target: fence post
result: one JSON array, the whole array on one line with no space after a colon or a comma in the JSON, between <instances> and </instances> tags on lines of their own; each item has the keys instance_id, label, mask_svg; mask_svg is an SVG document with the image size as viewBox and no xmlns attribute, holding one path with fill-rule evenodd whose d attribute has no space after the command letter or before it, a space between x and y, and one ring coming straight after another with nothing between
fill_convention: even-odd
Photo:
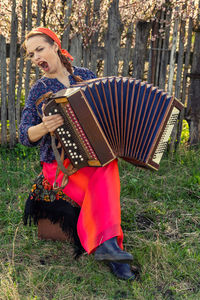
<instances>
[{"instance_id":1,"label":"fence post","mask_svg":"<svg viewBox=\"0 0 200 300\"><path fill-rule=\"evenodd\" d=\"M128 74L129 69L129 65L131 53L132 38L133 34L133 23L131 23L128 29L126 37L126 42L123 60L123 65L122 76L127 76Z\"/></svg>"},{"instance_id":2,"label":"fence post","mask_svg":"<svg viewBox=\"0 0 200 300\"><path fill-rule=\"evenodd\" d=\"M166 78L167 65L168 63L169 57L169 53L168 49L169 45L170 29L170 26L167 25L170 24L171 14L171 9L167 11L165 22L165 26L164 31L165 31L162 51L161 58L160 74L159 81L159 86L160 88L165 90Z\"/></svg>"},{"instance_id":3,"label":"fence post","mask_svg":"<svg viewBox=\"0 0 200 300\"><path fill-rule=\"evenodd\" d=\"M0 35L0 52L1 72L1 144L2 146L7 144L7 103L6 99L7 93L6 94L7 88L7 73L6 54L6 40L4 36L2 35Z\"/></svg>"},{"instance_id":4,"label":"fence post","mask_svg":"<svg viewBox=\"0 0 200 300\"><path fill-rule=\"evenodd\" d=\"M16 75L16 70L17 50L17 42L18 22L17 15L15 10L16 8L16 1L14 0L12 2L12 10L11 31L10 50L10 54L9 75L9 79L8 100L8 105L9 125L9 142L10 148L14 147L16 143L16 134L15 113L15 95Z\"/></svg>"},{"instance_id":5,"label":"fence post","mask_svg":"<svg viewBox=\"0 0 200 300\"><path fill-rule=\"evenodd\" d=\"M40 25L41 20L42 4L42 0L37 0L37 14L36 27L39 27ZM40 75L40 71L39 67L36 66L35 70L36 74L36 80L38 80Z\"/></svg>"},{"instance_id":6,"label":"fence post","mask_svg":"<svg viewBox=\"0 0 200 300\"><path fill-rule=\"evenodd\" d=\"M21 50L20 55L19 73L18 78L17 98L16 103L16 113L17 127L19 131L20 117L20 105L22 86L22 81L24 65L24 51ZM21 32L21 45L24 40L25 32L25 27L26 9L26 0L23 0L22 7L22 15Z\"/></svg>"},{"instance_id":7,"label":"fence post","mask_svg":"<svg viewBox=\"0 0 200 300\"><path fill-rule=\"evenodd\" d=\"M133 77L137 78L138 79L143 79L144 69L145 62L147 49L147 43L151 26L151 23L144 21L138 21L136 25L136 32L135 45L133 57Z\"/></svg>"},{"instance_id":8,"label":"fence post","mask_svg":"<svg viewBox=\"0 0 200 300\"><path fill-rule=\"evenodd\" d=\"M190 104L189 110L190 124L190 145L198 145L200 142L200 103L199 99L200 91L200 0L199 1L199 7L198 24L194 30L195 32L195 38L194 45L193 58L191 71L190 78L191 81L189 90Z\"/></svg>"},{"instance_id":9,"label":"fence post","mask_svg":"<svg viewBox=\"0 0 200 300\"><path fill-rule=\"evenodd\" d=\"M26 69L25 86L25 99L27 99L29 91L30 76L31 66L31 62L29 59L26 63ZM32 0L28 0L27 5L27 18L28 20L27 23L28 21L27 28L29 32L32 28Z\"/></svg>"},{"instance_id":10,"label":"fence post","mask_svg":"<svg viewBox=\"0 0 200 300\"><path fill-rule=\"evenodd\" d=\"M180 98L181 86L182 71L183 67L184 50L184 46L185 28L185 21L181 21L180 26L179 44L178 55L178 59L176 76L175 91L175 97L179 99ZM174 148L174 146L177 146L176 139L177 139L177 135L178 123L176 123L172 132L170 146L170 152L172 152ZM180 119L180 116L179 117Z\"/></svg>"},{"instance_id":11,"label":"fence post","mask_svg":"<svg viewBox=\"0 0 200 300\"><path fill-rule=\"evenodd\" d=\"M183 78L182 89L181 100L184 105L186 101L186 91L187 79L187 75L189 68L190 59L190 55L192 40L192 32L193 22L191 17L189 20L189 23L187 35L188 36L187 43L185 59L184 69ZM180 120L178 124L177 141L177 145L179 144L181 139L182 125L185 112L185 110L182 110L180 116Z\"/></svg>"},{"instance_id":12,"label":"fence post","mask_svg":"<svg viewBox=\"0 0 200 300\"><path fill-rule=\"evenodd\" d=\"M176 18L174 22L173 34L172 41L172 45L170 58L169 73L168 88L167 90L169 94L172 94L173 86L174 70L175 66L176 52L176 47L178 34L179 18Z\"/></svg>"},{"instance_id":13,"label":"fence post","mask_svg":"<svg viewBox=\"0 0 200 300\"><path fill-rule=\"evenodd\" d=\"M75 64L73 65L77 65L80 66L82 61L82 38L80 34L76 34L71 41L71 44L70 53L74 58L73 63Z\"/></svg>"},{"instance_id":14,"label":"fence post","mask_svg":"<svg viewBox=\"0 0 200 300\"><path fill-rule=\"evenodd\" d=\"M70 19L72 7L72 0L68 0L70 1L67 1L67 7L65 11L64 26L64 31L62 37L62 47L65 49L70 50L69 47L69 42L70 26Z\"/></svg>"},{"instance_id":15,"label":"fence post","mask_svg":"<svg viewBox=\"0 0 200 300\"><path fill-rule=\"evenodd\" d=\"M96 31L92 37L91 42L91 65L90 67L92 71L96 74L97 63L98 53L98 31L97 33ZM97 22L97 21L100 17L99 10L100 12L100 6L101 0L94 0L94 6L93 23Z\"/></svg>"},{"instance_id":16,"label":"fence post","mask_svg":"<svg viewBox=\"0 0 200 300\"><path fill-rule=\"evenodd\" d=\"M108 16L108 28L105 41L105 45L104 72L104 76L114 75L118 75L119 52L120 48L120 40L123 27L120 16L119 9L119 0L114 0L116 1L113 1L109 9Z\"/></svg>"}]
</instances>

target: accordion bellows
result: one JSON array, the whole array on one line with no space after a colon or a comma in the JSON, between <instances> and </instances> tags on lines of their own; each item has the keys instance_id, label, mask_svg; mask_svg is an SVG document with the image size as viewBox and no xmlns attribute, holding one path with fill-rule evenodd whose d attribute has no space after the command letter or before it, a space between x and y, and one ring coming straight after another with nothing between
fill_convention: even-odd
<instances>
[{"instance_id":1,"label":"accordion bellows","mask_svg":"<svg viewBox=\"0 0 200 300\"><path fill-rule=\"evenodd\" d=\"M65 121L64 125L57 129L55 133L71 162L77 169L86 166L103 166L117 157L119 157L137 166L141 166L158 170L159 164L180 111L184 107L182 103L173 97L155 87L150 84L132 78L120 77L107 77L105 78L95 79L77 84L68 89L62 90L51 96L48 100L44 111L45 115L60 113L63 117Z\"/></svg>"}]
</instances>

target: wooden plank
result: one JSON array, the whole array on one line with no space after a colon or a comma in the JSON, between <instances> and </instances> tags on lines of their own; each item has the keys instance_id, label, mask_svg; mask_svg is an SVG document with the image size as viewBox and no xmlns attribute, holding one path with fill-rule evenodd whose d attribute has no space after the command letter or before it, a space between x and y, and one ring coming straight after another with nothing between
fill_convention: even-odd
<instances>
[{"instance_id":1,"label":"wooden plank","mask_svg":"<svg viewBox=\"0 0 200 300\"><path fill-rule=\"evenodd\" d=\"M173 92L173 85L174 75L175 61L176 47L178 34L179 18L176 18L174 22L173 34L172 39L172 45L170 59L169 73L168 86L167 90L169 94L172 94Z\"/></svg>"},{"instance_id":2,"label":"wooden plank","mask_svg":"<svg viewBox=\"0 0 200 300\"><path fill-rule=\"evenodd\" d=\"M159 87L164 90L165 90L166 78L167 66L169 62L170 52L168 49L169 45L170 30L170 26L167 25L170 24L171 16L171 9L169 13L169 14L166 15L166 18L165 32L162 51L161 60L160 72L159 83Z\"/></svg>"},{"instance_id":3,"label":"wooden plank","mask_svg":"<svg viewBox=\"0 0 200 300\"><path fill-rule=\"evenodd\" d=\"M4 36L0 35L0 52L1 72L1 144L2 146L7 144L7 92L6 94L7 88L7 72L6 53L6 40Z\"/></svg>"},{"instance_id":4,"label":"wooden plank","mask_svg":"<svg viewBox=\"0 0 200 300\"><path fill-rule=\"evenodd\" d=\"M27 99L29 92L30 77L31 67L31 62L29 59L26 63L26 67L25 84L25 99ZM28 0L27 3L27 26L28 32L31 31L32 27L32 0Z\"/></svg>"},{"instance_id":5,"label":"wooden plank","mask_svg":"<svg viewBox=\"0 0 200 300\"><path fill-rule=\"evenodd\" d=\"M175 92L175 96L178 100L180 98L181 90L181 84L183 65L184 51L184 47L185 29L186 23L183 19L180 24L180 28L179 45L179 54L177 68L176 75ZM176 125L175 123L171 136L171 139L169 151L171 152L174 150L176 142L177 136L178 123L176 121Z\"/></svg>"},{"instance_id":6,"label":"wooden plank","mask_svg":"<svg viewBox=\"0 0 200 300\"><path fill-rule=\"evenodd\" d=\"M95 32L93 36L92 35L91 44L91 63L90 68L96 75L97 70L98 54L98 32ZM93 11L93 24L99 20L100 18L100 6L101 0L94 0Z\"/></svg>"},{"instance_id":7,"label":"wooden plank","mask_svg":"<svg viewBox=\"0 0 200 300\"><path fill-rule=\"evenodd\" d=\"M18 22L17 15L15 10L16 8L16 1L14 0L12 2L12 9L11 28L11 32L10 49L10 53L9 74L9 78L8 99L8 106L9 126L9 144L10 148L14 147L16 143L16 134L15 113L15 95L16 75L16 64L17 58L16 54L17 50L17 42Z\"/></svg>"},{"instance_id":8,"label":"wooden plank","mask_svg":"<svg viewBox=\"0 0 200 300\"><path fill-rule=\"evenodd\" d=\"M37 0L37 16L36 23L36 27L39 27L41 22L42 5L42 1L41 0ZM40 76L40 71L39 67L36 66L35 70L36 76L36 80L38 80Z\"/></svg>"},{"instance_id":9,"label":"wooden plank","mask_svg":"<svg viewBox=\"0 0 200 300\"><path fill-rule=\"evenodd\" d=\"M187 34L187 43L185 59L184 69L182 87L182 93L180 98L182 103L185 104L186 102L186 93L187 87L186 89L187 83L187 74L189 69L190 61L190 57L192 41L192 32L193 22L191 17L189 20L189 22ZM181 110L180 119L178 124L177 135L177 144L180 144L182 128L183 121L185 113L184 109L182 112ZM189 108L189 105L188 106Z\"/></svg>"},{"instance_id":10,"label":"wooden plank","mask_svg":"<svg viewBox=\"0 0 200 300\"><path fill-rule=\"evenodd\" d=\"M17 91L16 109L16 115L17 125L17 129L19 129L20 119L20 104L22 88L22 82L24 66L24 54L25 56L24 50L21 50L20 53L20 61L19 66ZM25 31L26 13L26 0L23 0L22 7L22 14L21 31L21 44L23 43L25 36ZM18 133L19 135L19 132Z\"/></svg>"},{"instance_id":11,"label":"wooden plank","mask_svg":"<svg viewBox=\"0 0 200 300\"><path fill-rule=\"evenodd\" d=\"M126 37L126 42L124 51L123 60L123 65L122 76L128 76L129 70L129 64L131 60L132 59L130 58L134 56L131 56L131 48L133 32L133 24L132 22L129 26Z\"/></svg>"},{"instance_id":12,"label":"wooden plank","mask_svg":"<svg viewBox=\"0 0 200 300\"><path fill-rule=\"evenodd\" d=\"M119 10L119 0L116 0L111 3L108 14L108 27L105 40L104 65L104 76L117 75L118 75L119 54L121 33L122 33L123 28L123 24L122 26Z\"/></svg>"},{"instance_id":13,"label":"wooden plank","mask_svg":"<svg viewBox=\"0 0 200 300\"><path fill-rule=\"evenodd\" d=\"M151 26L151 23L144 21L138 21L136 25L136 32L135 45L133 59L133 72L132 76L135 78L139 79L143 79L146 53L148 39Z\"/></svg>"},{"instance_id":14,"label":"wooden plank","mask_svg":"<svg viewBox=\"0 0 200 300\"><path fill-rule=\"evenodd\" d=\"M194 146L200 144L200 103L199 99L200 91L200 79L198 78L192 78L191 76L191 81L189 90L190 104L189 114L190 124L190 144ZM199 1L199 6L198 23L198 27L195 31L194 52L193 61L191 71L192 74L199 74L200 66L200 0Z\"/></svg>"},{"instance_id":15,"label":"wooden plank","mask_svg":"<svg viewBox=\"0 0 200 300\"><path fill-rule=\"evenodd\" d=\"M67 8L65 9L64 26L64 31L62 37L62 48L67 49L69 52L70 50L70 37L69 39L70 31L70 19L72 7L72 0L68 0L67 3Z\"/></svg>"}]
</instances>

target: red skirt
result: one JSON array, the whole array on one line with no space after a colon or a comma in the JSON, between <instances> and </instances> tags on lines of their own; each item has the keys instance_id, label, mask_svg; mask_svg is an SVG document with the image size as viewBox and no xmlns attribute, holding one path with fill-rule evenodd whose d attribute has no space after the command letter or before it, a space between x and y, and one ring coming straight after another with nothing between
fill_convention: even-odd
<instances>
[{"instance_id":1,"label":"red skirt","mask_svg":"<svg viewBox=\"0 0 200 300\"><path fill-rule=\"evenodd\" d=\"M80 241L84 249L90 254L103 242L117 235L118 244L122 249L123 233L121 227L120 189L120 183L117 159L103 167L86 167L81 169L74 174L70 176L67 186L63 190L64 193L79 205L81 209L77 225L77 230ZM43 163L43 174L50 184L54 183L57 166L57 162L55 161L52 163ZM61 185L63 174L64 173L60 172L56 182ZM67 158L64 162L65 167L69 166L69 161Z\"/></svg>"}]
</instances>

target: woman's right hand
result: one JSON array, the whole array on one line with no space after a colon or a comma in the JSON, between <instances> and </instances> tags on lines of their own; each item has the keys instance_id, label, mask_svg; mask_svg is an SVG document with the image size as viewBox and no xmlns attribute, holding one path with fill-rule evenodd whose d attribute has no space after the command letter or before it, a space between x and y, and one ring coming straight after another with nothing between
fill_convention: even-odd
<instances>
[{"instance_id":1,"label":"woman's right hand","mask_svg":"<svg viewBox=\"0 0 200 300\"><path fill-rule=\"evenodd\" d=\"M43 115L42 120L42 121L40 124L33 126L28 129L28 136L30 141L32 142L36 142L42 138L45 135L50 132L52 132L60 126L63 125L64 121L61 115L59 114L54 114L56 115L47 116Z\"/></svg>"},{"instance_id":2,"label":"woman's right hand","mask_svg":"<svg viewBox=\"0 0 200 300\"><path fill-rule=\"evenodd\" d=\"M42 121L44 126L48 132L52 132L56 129L62 125L63 125L64 121L62 116L59 114L54 114L56 115L47 116L43 115Z\"/></svg>"}]
</instances>

